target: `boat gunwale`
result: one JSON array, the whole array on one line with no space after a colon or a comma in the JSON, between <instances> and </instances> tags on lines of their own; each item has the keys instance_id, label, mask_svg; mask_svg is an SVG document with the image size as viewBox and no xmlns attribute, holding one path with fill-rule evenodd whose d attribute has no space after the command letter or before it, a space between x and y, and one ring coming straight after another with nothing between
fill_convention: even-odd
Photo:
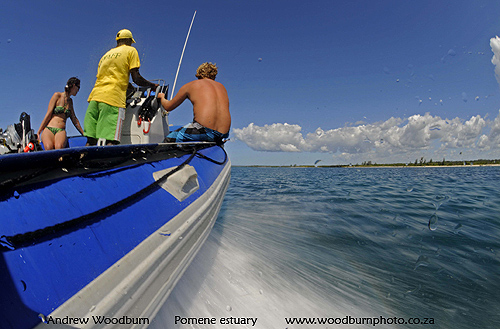
<instances>
[{"instance_id":1,"label":"boat gunwale","mask_svg":"<svg viewBox=\"0 0 500 329\"><path fill-rule=\"evenodd\" d=\"M195 151L214 146L216 143L160 143L105 146L87 146L29 153L9 154L0 157L0 200L10 196L11 189L42 182L57 180L79 175L90 174L103 171L155 162L171 158L179 158L190 154Z\"/></svg>"}]
</instances>

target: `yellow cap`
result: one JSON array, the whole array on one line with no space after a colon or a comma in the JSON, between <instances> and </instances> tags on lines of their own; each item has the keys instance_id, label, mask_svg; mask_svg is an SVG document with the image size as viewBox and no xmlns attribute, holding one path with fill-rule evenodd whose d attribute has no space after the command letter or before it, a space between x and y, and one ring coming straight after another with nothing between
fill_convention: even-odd
<instances>
[{"instance_id":1,"label":"yellow cap","mask_svg":"<svg viewBox=\"0 0 500 329\"><path fill-rule=\"evenodd\" d=\"M132 39L132 43L135 43L135 40L133 39L132 32L130 30L126 29L123 29L119 31L116 36L116 40L123 39Z\"/></svg>"}]
</instances>

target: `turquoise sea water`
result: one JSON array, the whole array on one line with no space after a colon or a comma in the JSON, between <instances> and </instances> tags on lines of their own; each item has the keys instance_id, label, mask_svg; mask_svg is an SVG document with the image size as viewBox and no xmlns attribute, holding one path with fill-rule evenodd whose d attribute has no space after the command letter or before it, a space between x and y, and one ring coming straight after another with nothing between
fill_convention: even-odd
<instances>
[{"instance_id":1,"label":"turquoise sea water","mask_svg":"<svg viewBox=\"0 0 500 329\"><path fill-rule=\"evenodd\" d=\"M500 167L360 169L350 168L259 168L233 167L231 182L217 222L209 238L149 328L345 328L366 328L372 325L336 324L357 318L387 320L386 324L378 324L375 328L500 328ZM175 318L214 318L215 324L175 323ZM325 324L300 324L289 322L292 317L324 320ZM220 320L234 318L232 325L222 324ZM415 317L421 324L409 324ZM257 318L255 325L248 318Z\"/></svg>"}]
</instances>

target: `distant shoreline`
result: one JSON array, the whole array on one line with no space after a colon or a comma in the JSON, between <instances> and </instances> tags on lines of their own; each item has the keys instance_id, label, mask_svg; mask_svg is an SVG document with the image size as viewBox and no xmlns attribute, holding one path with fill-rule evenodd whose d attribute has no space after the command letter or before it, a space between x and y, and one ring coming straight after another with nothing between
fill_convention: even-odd
<instances>
[{"instance_id":1,"label":"distant shoreline","mask_svg":"<svg viewBox=\"0 0 500 329\"><path fill-rule=\"evenodd\" d=\"M461 167L465 168L466 167L493 167L500 166L500 164L474 164L472 165L421 165L423 166L417 165L406 166L390 165L384 165L362 166L341 166L344 168L444 168Z\"/></svg>"},{"instance_id":2,"label":"distant shoreline","mask_svg":"<svg viewBox=\"0 0 500 329\"><path fill-rule=\"evenodd\" d=\"M377 165L333 165L329 166L327 165L323 166L305 165L253 165L233 165L233 167L240 167L263 168L326 168L349 168L354 169L377 168L456 168L479 167L496 167L500 166L500 163L491 163L489 164L470 164L466 165L460 164L430 165L401 165L397 164Z\"/></svg>"}]
</instances>

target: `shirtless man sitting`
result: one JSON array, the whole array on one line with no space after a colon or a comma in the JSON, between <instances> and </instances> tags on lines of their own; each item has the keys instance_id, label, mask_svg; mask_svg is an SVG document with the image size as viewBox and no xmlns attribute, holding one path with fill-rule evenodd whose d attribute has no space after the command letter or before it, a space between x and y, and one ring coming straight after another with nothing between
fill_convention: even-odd
<instances>
[{"instance_id":1,"label":"shirtless man sitting","mask_svg":"<svg viewBox=\"0 0 500 329\"><path fill-rule=\"evenodd\" d=\"M196 75L198 79L190 82L181 87L178 93L170 101L165 98L165 94L159 92L158 96L164 109L169 112L175 109L187 98L190 100L193 106L193 122L167 135L164 142L177 142L206 141L215 142L221 145L224 138L228 138L231 122L231 118L229 110L229 101L226 89L221 83L214 81L218 71L216 65L211 63L204 63L198 67Z\"/></svg>"}]
</instances>

